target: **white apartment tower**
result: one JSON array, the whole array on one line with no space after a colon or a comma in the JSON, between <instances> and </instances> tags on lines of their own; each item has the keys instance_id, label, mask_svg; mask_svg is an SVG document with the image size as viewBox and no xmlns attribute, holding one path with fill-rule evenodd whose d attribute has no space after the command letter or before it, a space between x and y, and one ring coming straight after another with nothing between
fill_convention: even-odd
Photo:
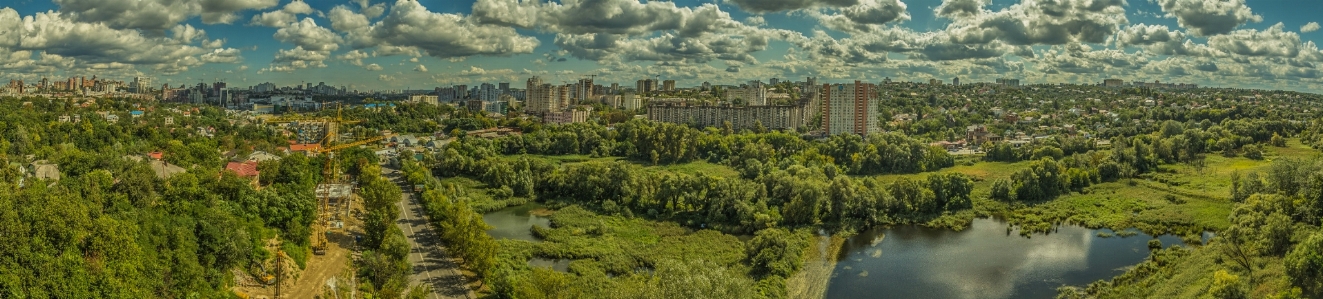
<instances>
[{"instance_id":1,"label":"white apartment tower","mask_svg":"<svg viewBox=\"0 0 1323 299\"><path fill-rule=\"evenodd\" d=\"M865 135L879 131L879 122L877 110L878 98L876 85L855 80L854 84L824 84L821 91L822 127L830 135L849 133Z\"/></svg>"},{"instance_id":2,"label":"white apartment tower","mask_svg":"<svg viewBox=\"0 0 1323 299\"><path fill-rule=\"evenodd\" d=\"M145 77L135 77L132 85L130 86L132 90L131 91L135 93L146 93L150 90L151 84L151 78Z\"/></svg>"}]
</instances>

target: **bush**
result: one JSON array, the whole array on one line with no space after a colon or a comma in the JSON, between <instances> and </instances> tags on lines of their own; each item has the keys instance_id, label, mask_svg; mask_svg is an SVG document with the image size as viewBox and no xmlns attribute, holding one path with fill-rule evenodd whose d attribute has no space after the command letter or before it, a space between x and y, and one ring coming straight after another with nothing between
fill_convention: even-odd
<instances>
[{"instance_id":1,"label":"bush","mask_svg":"<svg viewBox=\"0 0 1323 299\"><path fill-rule=\"evenodd\" d=\"M1323 246L1323 233L1315 233L1305 241L1297 245L1286 257L1284 261L1286 268L1286 273L1293 285L1301 287L1305 293L1314 296L1318 296L1323 295L1323 252L1319 252Z\"/></svg>"},{"instance_id":2,"label":"bush","mask_svg":"<svg viewBox=\"0 0 1323 299\"><path fill-rule=\"evenodd\" d=\"M1257 145L1247 145L1242 148L1244 157L1255 160L1261 160L1264 158L1262 149Z\"/></svg>"},{"instance_id":3,"label":"bush","mask_svg":"<svg viewBox=\"0 0 1323 299\"><path fill-rule=\"evenodd\" d=\"M755 237L747 243L746 252L755 273L770 276L788 277L801 269L803 265L803 252L809 247L807 240L787 230L778 228L771 228L757 232Z\"/></svg>"}]
</instances>

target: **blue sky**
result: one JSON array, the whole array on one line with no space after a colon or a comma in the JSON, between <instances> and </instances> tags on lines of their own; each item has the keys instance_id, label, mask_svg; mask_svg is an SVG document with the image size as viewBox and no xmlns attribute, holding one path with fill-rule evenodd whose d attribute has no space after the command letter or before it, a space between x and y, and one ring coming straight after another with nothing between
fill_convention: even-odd
<instances>
[{"instance_id":1,"label":"blue sky","mask_svg":"<svg viewBox=\"0 0 1323 299\"><path fill-rule=\"evenodd\" d=\"M316 81L361 90L422 89L459 84L510 82L517 86L534 74L554 83L596 74L599 83L631 85L635 80L657 76L680 81L680 85L731 84L774 78L801 80L812 75L821 81L882 80L922 81L960 77L965 82L990 81L1003 76L1030 82L1095 83L1107 78L1317 92L1323 89L1323 54L1314 43L1323 37L1311 12L1323 7L1318 1L1160 0L731 0L651 2L640 0L566 0L543 2L509 0L308 0L183 0L17 0L0 9L0 72L11 79L33 80L81 75L125 80L144 75L175 85L220 79L241 87L269 81L283 86Z\"/></svg>"}]
</instances>

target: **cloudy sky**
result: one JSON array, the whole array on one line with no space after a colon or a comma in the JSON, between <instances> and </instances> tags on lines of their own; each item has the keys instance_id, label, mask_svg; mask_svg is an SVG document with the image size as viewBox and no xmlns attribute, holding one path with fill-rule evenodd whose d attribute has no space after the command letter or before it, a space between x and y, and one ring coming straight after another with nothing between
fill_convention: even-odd
<instances>
[{"instance_id":1,"label":"cloudy sky","mask_svg":"<svg viewBox=\"0 0 1323 299\"><path fill-rule=\"evenodd\" d=\"M636 80L656 76L680 81L680 85L733 84L754 79L818 77L820 81L881 80L921 81L959 77L963 82L991 81L999 77L1020 78L1025 83L1095 83L1107 78L1323 92L1323 53L1314 42L1323 38L1316 13L1323 5L1313 0L556 0L5 0L0 17L0 78L27 80L97 75L123 80L142 74L173 85L220 79L241 87L269 81L282 86L314 81L361 90L423 89L454 84L510 82L519 87L528 76L538 75L551 82L572 81L586 75L598 75L597 82L631 84Z\"/></svg>"}]
</instances>

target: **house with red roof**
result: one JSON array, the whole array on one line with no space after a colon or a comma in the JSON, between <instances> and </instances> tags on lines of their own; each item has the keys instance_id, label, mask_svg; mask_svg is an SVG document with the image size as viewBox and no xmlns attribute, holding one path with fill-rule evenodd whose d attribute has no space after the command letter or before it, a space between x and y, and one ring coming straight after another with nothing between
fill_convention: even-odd
<instances>
[{"instance_id":1,"label":"house with red roof","mask_svg":"<svg viewBox=\"0 0 1323 299\"><path fill-rule=\"evenodd\" d=\"M304 155L312 156L321 149L321 144L313 143L308 144L291 144L289 148L290 152L300 152L306 154Z\"/></svg>"},{"instance_id":2,"label":"house with red roof","mask_svg":"<svg viewBox=\"0 0 1323 299\"><path fill-rule=\"evenodd\" d=\"M260 172L258 169L258 162L254 161L246 161L244 162L230 162L226 165L225 170L234 172L237 175L242 178L250 179L252 181L252 185L256 188L260 186L259 183Z\"/></svg>"}]
</instances>

